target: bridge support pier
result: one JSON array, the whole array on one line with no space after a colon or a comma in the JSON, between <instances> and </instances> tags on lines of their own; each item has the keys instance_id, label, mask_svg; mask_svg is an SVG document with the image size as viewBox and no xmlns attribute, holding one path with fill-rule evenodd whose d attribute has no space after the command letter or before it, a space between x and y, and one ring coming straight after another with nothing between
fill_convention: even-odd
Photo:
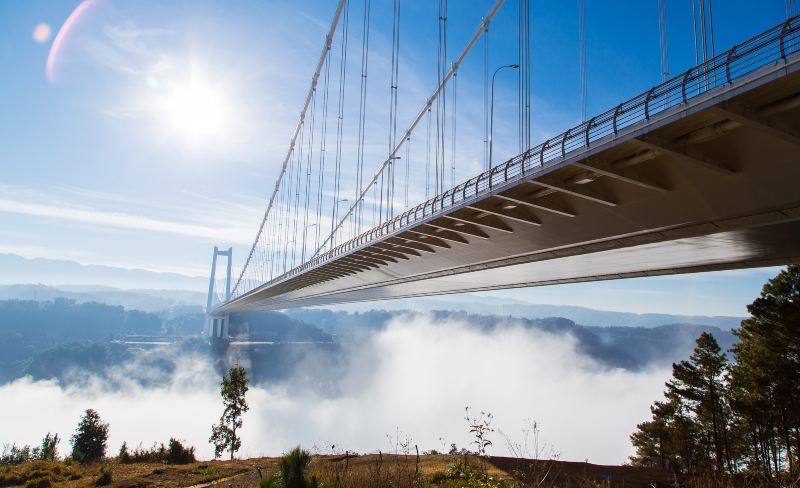
<instances>
[{"instance_id":1,"label":"bridge support pier","mask_svg":"<svg viewBox=\"0 0 800 488\"><path fill-rule=\"evenodd\" d=\"M230 337L229 332L230 325L229 324L229 314L216 315L208 314L206 317L204 335L211 339L223 339L227 340Z\"/></svg>"}]
</instances>

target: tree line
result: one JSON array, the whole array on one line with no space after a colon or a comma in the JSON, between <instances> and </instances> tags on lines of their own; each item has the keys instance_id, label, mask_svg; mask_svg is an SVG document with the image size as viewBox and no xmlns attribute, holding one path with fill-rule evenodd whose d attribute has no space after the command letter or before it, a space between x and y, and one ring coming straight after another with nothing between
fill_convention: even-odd
<instances>
[{"instance_id":1,"label":"tree line","mask_svg":"<svg viewBox=\"0 0 800 488\"><path fill-rule=\"evenodd\" d=\"M663 400L657 401L651 406L652 418L639 424L630 438L637 453L631 457L632 464L667 469L677 474L708 477L747 476L769 481L794 480L800 473L800 323L800 266L794 265L787 268L765 284L760 295L748 308L749 316L734 333L739 341L729 351L731 360L711 334L703 333L697 338L696 346L689 359L673 364L672 378L667 382Z\"/></svg>"}]
</instances>

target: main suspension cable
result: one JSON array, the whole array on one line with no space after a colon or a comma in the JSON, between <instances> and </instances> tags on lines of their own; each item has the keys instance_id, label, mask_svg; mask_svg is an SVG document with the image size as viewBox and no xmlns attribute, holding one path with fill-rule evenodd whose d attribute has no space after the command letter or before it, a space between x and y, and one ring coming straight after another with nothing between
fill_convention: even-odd
<instances>
[{"instance_id":1,"label":"main suspension cable","mask_svg":"<svg viewBox=\"0 0 800 488\"><path fill-rule=\"evenodd\" d=\"M270 197L260 225L254 241L244 265L235 284L231 290L234 295L238 292L239 286L247 270L257 246L264 232L265 225L268 219L272 209L288 166L300 129L303 120L310 101L312 92L316 86L327 52L335 34L342 11L346 0L340 0L338 4L321 53L302 109L300 114L300 118L294 129L289 148L283 162L276 182L272 193Z\"/></svg>"},{"instance_id":2,"label":"main suspension cable","mask_svg":"<svg viewBox=\"0 0 800 488\"><path fill-rule=\"evenodd\" d=\"M404 133L403 137L392 152L391 157L396 156L403 144L420 122L432 105L444 91L446 85L453 76L456 70L464 60L482 34L484 29L488 26L505 0L496 0L477 30L472 36L457 58L452 64L453 68L449 71L436 88L423 107L417 114ZM344 216L340 218L332 234L339 230L347 218L355 212L356 208L363 200L369 188L374 185L391 160L387 158L377 169L373 177ZM328 236L319 247L312 258L317 256L330 242L331 236Z\"/></svg>"}]
</instances>

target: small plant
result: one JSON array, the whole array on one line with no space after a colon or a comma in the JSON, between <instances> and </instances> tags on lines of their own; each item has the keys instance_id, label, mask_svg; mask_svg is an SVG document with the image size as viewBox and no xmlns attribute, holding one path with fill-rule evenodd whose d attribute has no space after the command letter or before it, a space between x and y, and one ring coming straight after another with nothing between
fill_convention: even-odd
<instances>
[{"instance_id":1,"label":"small plant","mask_svg":"<svg viewBox=\"0 0 800 488\"><path fill-rule=\"evenodd\" d=\"M41 476L43 477L38 477L27 481L24 486L26 488L49 488L52 486L52 482L50 478L45 476Z\"/></svg>"},{"instance_id":2,"label":"small plant","mask_svg":"<svg viewBox=\"0 0 800 488\"><path fill-rule=\"evenodd\" d=\"M6 444L3 447L2 454L0 454L0 464L5 465L17 465L28 461L32 459L32 451L29 445L17 447L15 443L10 445Z\"/></svg>"},{"instance_id":3,"label":"small plant","mask_svg":"<svg viewBox=\"0 0 800 488\"><path fill-rule=\"evenodd\" d=\"M131 456L127 446L127 442L124 441L120 448L118 456L118 461L122 464L127 464L132 462Z\"/></svg>"},{"instance_id":4,"label":"small plant","mask_svg":"<svg viewBox=\"0 0 800 488\"><path fill-rule=\"evenodd\" d=\"M315 476L308 477L307 472L311 459L311 454L298 446L284 456L279 460L278 469L273 476L262 479L259 483L259 488L319 488L321 485Z\"/></svg>"},{"instance_id":5,"label":"small plant","mask_svg":"<svg viewBox=\"0 0 800 488\"><path fill-rule=\"evenodd\" d=\"M469 432L474 436L474 440L470 444L475 446L475 453L482 457L486 455L486 449L492 445L492 441L488 439L488 434L495 431L490 427L494 416L490 413L481 411L479 417L470 417L470 406L465 408L465 419L469 428Z\"/></svg>"},{"instance_id":6,"label":"small plant","mask_svg":"<svg viewBox=\"0 0 800 488\"><path fill-rule=\"evenodd\" d=\"M503 431L499 431L500 435L504 438L508 452L516 459L516 466L509 471L515 479L533 486L547 486L552 483L552 479L558 477L557 470L558 466L557 461L561 454L553 447L539 441L541 431L538 422L525 418L522 433L522 440L518 441L513 439Z\"/></svg>"},{"instance_id":7,"label":"small plant","mask_svg":"<svg viewBox=\"0 0 800 488\"><path fill-rule=\"evenodd\" d=\"M58 452L58 445L61 440L57 434L52 435L48 432L43 439L41 445L38 449L38 451L34 457L41 460L50 461L56 461L59 459Z\"/></svg>"},{"instance_id":8,"label":"small plant","mask_svg":"<svg viewBox=\"0 0 800 488\"><path fill-rule=\"evenodd\" d=\"M436 472L431 478L431 482L438 485L443 485L450 486L449 482L456 482L455 486L462 488L501 488L505 486L502 480L496 478L475 470L465 465L459 461L454 461L446 472Z\"/></svg>"}]
</instances>

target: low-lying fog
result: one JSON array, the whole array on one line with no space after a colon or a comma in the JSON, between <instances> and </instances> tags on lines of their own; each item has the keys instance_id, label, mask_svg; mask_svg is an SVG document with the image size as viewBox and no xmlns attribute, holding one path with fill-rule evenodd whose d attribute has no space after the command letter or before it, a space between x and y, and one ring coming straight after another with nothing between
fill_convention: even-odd
<instances>
[{"instance_id":1,"label":"low-lying fog","mask_svg":"<svg viewBox=\"0 0 800 488\"><path fill-rule=\"evenodd\" d=\"M571 335L557 335L509 324L486 332L453 319L432 321L430 315L398 316L387 327L350 346L344 365L335 368L316 357L307 357L295 371L296 381L270 386L254 385L246 396L251 410L244 416L243 442L239 457L279 454L297 444L327 452L334 443L337 450L393 452L398 430L422 450L448 450L451 442L466 448L470 441L463 416L467 404L476 412L484 410L494 414L491 454L509 454L500 431L521 442L528 419L536 421L541 429L540 442L553 447L563 460L587 460L594 463L623 463L632 452L628 438L637 423L648 417L651 401L658 399L670 372L665 365L637 372L610 368L579 352ZM109 454L115 454L124 440L132 447L167 441L171 436L189 441L203 458L211 458L213 452L208 440L212 424L218 420L222 408L218 392L219 376L206 356L195 355L178 358L179 370L159 386L144 387L129 378L162 374L149 368L146 355L134 364L63 386L54 381L34 381L26 377L0 387L0 443L37 444L46 432L57 432L65 440L60 446L62 454L69 451L68 441L83 410L94 407L110 425ZM336 388L299 387L307 375L319 373L319 368L328 368Z\"/></svg>"}]
</instances>

